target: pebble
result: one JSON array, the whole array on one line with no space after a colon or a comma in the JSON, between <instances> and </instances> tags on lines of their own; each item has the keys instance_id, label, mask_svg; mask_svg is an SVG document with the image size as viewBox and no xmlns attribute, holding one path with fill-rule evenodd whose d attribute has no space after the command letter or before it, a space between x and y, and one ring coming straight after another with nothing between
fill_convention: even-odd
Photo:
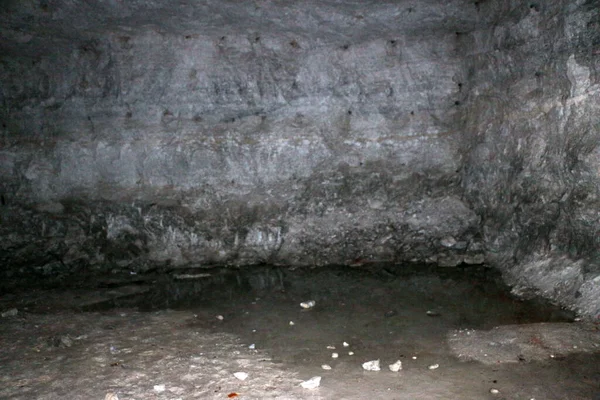
<instances>
[{"instance_id":1,"label":"pebble","mask_svg":"<svg viewBox=\"0 0 600 400\"><path fill-rule=\"evenodd\" d=\"M221 321L225 320L224 319L223 315L217 315L216 318L217 319Z\"/></svg>"},{"instance_id":2,"label":"pebble","mask_svg":"<svg viewBox=\"0 0 600 400\"><path fill-rule=\"evenodd\" d=\"M493 394L499 394L499 390L494 388L492 388L491 390L490 388L490 393Z\"/></svg>"},{"instance_id":3,"label":"pebble","mask_svg":"<svg viewBox=\"0 0 600 400\"><path fill-rule=\"evenodd\" d=\"M248 378L248 374L245 372L237 372L233 374L236 378L242 381L246 380Z\"/></svg>"},{"instance_id":4,"label":"pebble","mask_svg":"<svg viewBox=\"0 0 600 400\"><path fill-rule=\"evenodd\" d=\"M362 364L363 369L369 371L380 371L380 360L378 359L379 360L374 360L366 362Z\"/></svg>"},{"instance_id":5,"label":"pebble","mask_svg":"<svg viewBox=\"0 0 600 400\"><path fill-rule=\"evenodd\" d=\"M292 326L296 325L295 324L293 321L289 321L289 325Z\"/></svg>"},{"instance_id":6,"label":"pebble","mask_svg":"<svg viewBox=\"0 0 600 400\"><path fill-rule=\"evenodd\" d=\"M249 349L254 350L256 346L255 345L254 343L248 346Z\"/></svg>"},{"instance_id":7,"label":"pebble","mask_svg":"<svg viewBox=\"0 0 600 400\"><path fill-rule=\"evenodd\" d=\"M348 354L350 356L354 355L354 352L353 351L349 351Z\"/></svg>"},{"instance_id":8,"label":"pebble","mask_svg":"<svg viewBox=\"0 0 600 400\"><path fill-rule=\"evenodd\" d=\"M300 383L300 386L306 389L314 389L320 386L321 378L320 376L316 376Z\"/></svg>"},{"instance_id":9,"label":"pebble","mask_svg":"<svg viewBox=\"0 0 600 400\"><path fill-rule=\"evenodd\" d=\"M308 301L302 302L301 301L300 306L305 309L309 309L315 306L316 304L315 300L310 300Z\"/></svg>"},{"instance_id":10,"label":"pebble","mask_svg":"<svg viewBox=\"0 0 600 400\"><path fill-rule=\"evenodd\" d=\"M430 370L434 370L438 368L439 368L439 364L431 364L433 365L429 365L428 368Z\"/></svg>"},{"instance_id":11,"label":"pebble","mask_svg":"<svg viewBox=\"0 0 600 400\"><path fill-rule=\"evenodd\" d=\"M321 368L325 370L331 370L332 368L331 366L327 364L323 364L322 366L321 364Z\"/></svg>"},{"instance_id":12,"label":"pebble","mask_svg":"<svg viewBox=\"0 0 600 400\"><path fill-rule=\"evenodd\" d=\"M349 347L350 346L349 343L345 342L343 342L343 347Z\"/></svg>"},{"instance_id":13,"label":"pebble","mask_svg":"<svg viewBox=\"0 0 600 400\"><path fill-rule=\"evenodd\" d=\"M333 350L337 348L336 347L331 345L329 345L328 344L327 349Z\"/></svg>"},{"instance_id":14,"label":"pebble","mask_svg":"<svg viewBox=\"0 0 600 400\"><path fill-rule=\"evenodd\" d=\"M13 308L6 311L5 311L0 314L3 318L16 316L18 314L18 310L15 308Z\"/></svg>"},{"instance_id":15,"label":"pebble","mask_svg":"<svg viewBox=\"0 0 600 400\"><path fill-rule=\"evenodd\" d=\"M166 389L165 385L163 384L159 385L154 385L153 389L154 389L155 392L160 393L165 391Z\"/></svg>"},{"instance_id":16,"label":"pebble","mask_svg":"<svg viewBox=\"0 0 600 400\"><path fill-rule=\"evenodd\" d=\"M395 364L390 364L389 367L390 371L395 372L399 372L397 371L402 370L402 362L399 360L394 363Z\"/></svg>"},{"instance_id":17,"label":"pebble","mask_svg":"<svg viewBox=\"0 0 600 400\"><path fill-rule=\"evenodd\" d=\"M334 353L331 354L331 357L335 359L339 357L339 354L334 352Z\"/></svg>"}]
</instances>

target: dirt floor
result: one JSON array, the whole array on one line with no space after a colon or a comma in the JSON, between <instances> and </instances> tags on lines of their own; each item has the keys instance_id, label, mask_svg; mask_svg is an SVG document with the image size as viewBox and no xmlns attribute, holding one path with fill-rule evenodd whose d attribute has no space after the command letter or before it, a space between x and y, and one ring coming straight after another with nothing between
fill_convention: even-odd
<instances>
[{"instance_id":1,"label":"dirt floor","mask_svg":"<svg viewBox=\"0 0 600 400\"><path fill-rule=\"evenodd\" d=\"M300 269L250 267L244 270L169 271L151 276L115 276L98 279L94 287L33 290L1 294L0 299L0 399L230 399L512 399L535 400L600 399L600 326L593 321L573 322L574 315L546 304L514 299L491 270L481 267L442 269L420 267L378 266L369 270L344 268ZM320 376L320 386L312 389L303 388L301 382ZM362 367L365 362L379 360L381 371L367 371ZM394 373L388 366L401 360L401 369ZM314 307L302 308L300 303L314 300Z\"/></svg>"}]
</instances>

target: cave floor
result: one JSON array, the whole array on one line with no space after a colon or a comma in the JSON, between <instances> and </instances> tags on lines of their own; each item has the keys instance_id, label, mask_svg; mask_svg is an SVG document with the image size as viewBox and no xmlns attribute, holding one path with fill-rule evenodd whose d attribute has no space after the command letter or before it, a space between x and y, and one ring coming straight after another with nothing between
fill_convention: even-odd
<instances>
[{"instance_id":1,"label":"cave floor","mask_svg":"<svg viewBox=\"0 0 600 400\"><path fill-rule=\"evenodd\" d=\"M375 268L338 268L302 269L249 267L243 270L172 271L146 280L136 276L134 281L110 276L92 288L42 289L0 295L0 399L6 399L333 399L597 399L600 394L600 330L593 322L574 322L571 314L539 301L522 301L511 297L494 272L482 267L442 269L418 267L379 266ZM322 377L320 388L304 389L299 383L315 376ZM380 359L381 371L365 371L362 363ZM401 360L403 369L393 373L387 366ZM315 307L304 309L299 303L314 299ZM249 374L244 381L233 376L236 371Z\"/></svg>"}]
</instances>

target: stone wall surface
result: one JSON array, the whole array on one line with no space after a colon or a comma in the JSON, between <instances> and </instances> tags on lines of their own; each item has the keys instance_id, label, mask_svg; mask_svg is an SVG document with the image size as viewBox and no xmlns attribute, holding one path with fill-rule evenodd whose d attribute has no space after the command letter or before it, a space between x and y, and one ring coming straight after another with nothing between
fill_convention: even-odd
<instances>
[{"instance_id":1,"label":"stone wall surface","mask_svg":"<svg viewBox=\"0 0 600 400\"><path fill-rule=\"evenodd\" d=\"M449 266L486 262L501 269L517 289L530 288L590 315L600 311L598 280L600 272L600 144L600 7L596 1L554 1L531 3L516 1L266 1L128 1L81 2L49 1L9 1L0 14L1 137L0 160L0 255L2 280L11 285L40 277L45 282L65 282L74 274L108 271L140 272L166 265L174 268L256 264L311 265L342 264L357 266L373 262L426 262Z\"/></svg>"},{"instance_id":2,"label":"stone wall surface","mask_svg":"<svg viewBox=\"0 0 600 400\"><path fill-rule=\"evenodd\" d=\"M471 91L467 133L471 147L463 181L465 195L473 209L482 219L482 233L486 247L488 261L504 270L508 279L519 293L534 288L535 292L596 315L600 310L600 139L600 3L595 1L531 3L528 10L521 8L514 13L513 19L473 35L476 51L468 56Z\"/></svg>"}]
</instances>

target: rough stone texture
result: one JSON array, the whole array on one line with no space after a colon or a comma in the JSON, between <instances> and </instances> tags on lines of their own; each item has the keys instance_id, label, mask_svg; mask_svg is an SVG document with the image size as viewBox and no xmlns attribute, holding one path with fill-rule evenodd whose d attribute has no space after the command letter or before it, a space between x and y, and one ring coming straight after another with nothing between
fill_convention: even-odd
<instances>
[{"instance_id":1,"label":"rough stone texture","mask_svg":"<svg viewBox=\"0 0 600 400\"><path fill-rule=\"evenodd\" d=\"M518 8L501 24L471 36L477 50L469 55L468 69L473 87L467 124L471 149L463 182L466 196L475 211L482 219L482 231L489 261L506 271L507 277L521 293L525 287L538 289L539 293L595 315L600 315L600 287L598 280L600 268L600 101L600 8L597 1L531 3L530 8Z\"/></svg>"},{"instance_id":2,"label":"rough stone texture","mask_svg":"<svg viewBox=\"0 0 600 400\"><path fill-rule=\"evenodd\" d=\"M590 315L600 312L599 266L600 100L599 65L600 17L597 1L554 1L527 3L516 1L331 1L208 1L198 2L138 1L79 2L45 1L9 1L0 13L2 101L0 240L3 282L18 283L23 277L43 275L46 283L78 273L124 269L139 271L166 266L243 265L261 263L308 265L342 264L357 265L375 261L437 262L442 265L487 262L502 269L516 286L531 288ZM563 292L548 290L547 268L558 271L555 279L566 279ZM560 270L573 265L576 271L565 275Z\"/></svg>"},{"instance_id":3,"label":"rough stone texture","mask_svg":"<svg viewBox=\"0 0 600 400\"><path fill-rule=\"evenodd\" d=\"M457 330L448 334L447 341L454 354L461 360L475 360L484 364L492 365L554 359L560 360L573 353L596 353L600 347L598 332L595 327L582 324L564 323L539 323L537 324L503 325L487 331L469 330Z\"/></svg>"}]
</instances>

